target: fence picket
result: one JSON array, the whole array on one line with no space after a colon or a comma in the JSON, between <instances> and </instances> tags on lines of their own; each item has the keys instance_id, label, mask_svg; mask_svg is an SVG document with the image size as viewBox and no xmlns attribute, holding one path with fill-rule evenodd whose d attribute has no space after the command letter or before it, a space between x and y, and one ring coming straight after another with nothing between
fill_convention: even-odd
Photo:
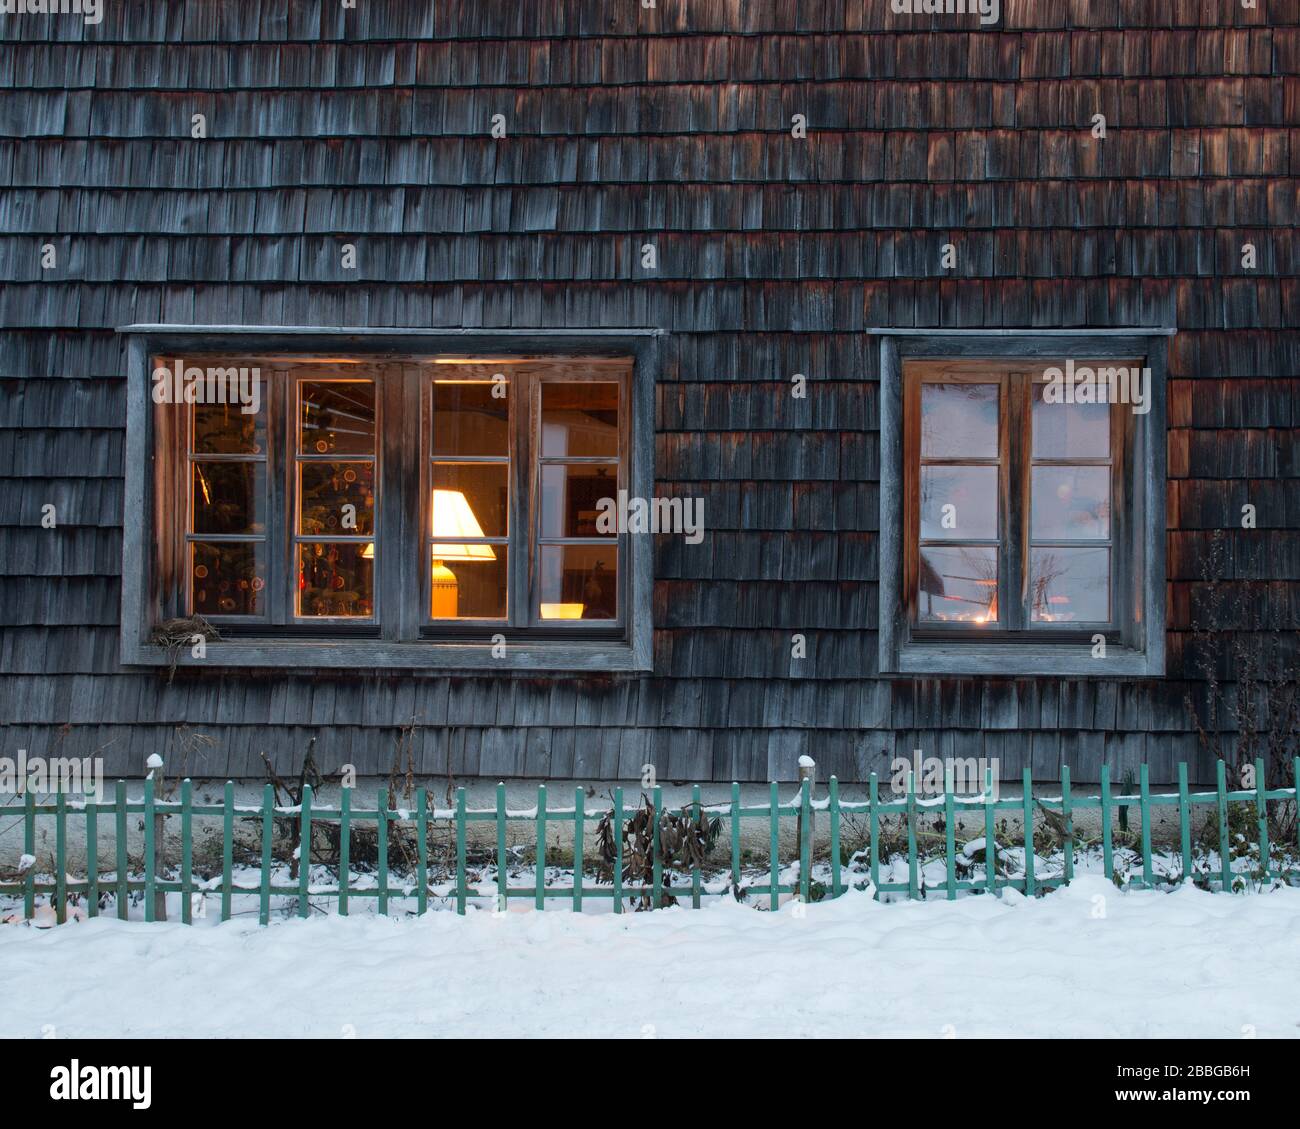
<instances>
[{"instance_id":1,"label":"fence picket","mask_svg":"<svg viewBox=\"0 0 1300 1129\"><path fill-rule=\"evenodd\" d=\"M377 907L379 915L386 915L388 908L388 798L386 789L378 789L376 804L378 887Z\"/></svg>"},{"instance_id":2,"label":"fence picket","mask_svg":"<svg viewBox=\"0 0 1300 1129\"><path fill-rule=\"evenodd\" d=\"M740 870L741 855L740 842L740 787L738 782L733 782L731 788L730 831L731 835L731 872L733 896L739 897L741 879Z\"/></svg>"},{"instance_id":3,"label":"fence picket","mask_svg":"<svg viewBox=\"0 0 1300 1129\"><path fill-rule=\"evenodd\" d=\"M506 801L506 792L504 782L498 782L495 795L496 839L496 864L497 910L502 913L506 912L508 899L507 890L507 879L505 858L506 852L506 823L505 819Z\"/></svg>"},{"instance_id":4,"label":"fence picket","mask_svg":"<svg viewBox=\"0 0 1300 1129\"><path fill-rule=\"evenodd\" d=\"M652 908L657 909L662 906L662 864L660 834L660 816L662 805L662 786L656 785L653 790L652 833L652 893L653 899Z\"/></svg>"},{"instance_id":5,"label":"fence picket","mask_svg":"<svg viewBox=\"0 0 1300 1129\"><path fill-rule=\"evenodd\" d=\"M273 837L273 812L274 788L269 782L264 787L261 817L262 829L261 856L261 875L259 895L259 925L269 925L270 890Z\"/></svg>"},{"instance_id":6,"label":"fence picket","mask_svg":"<svg viewBox=\"0 0 1300 1129\"><path fill-rule=\"evenodd\" d=\"M1221 871L1221 889L1225 892L1231 892L1232 882L1230 847L1228 832L1228 814L1226 790L1226 764L1221 758L1216 765L1216 775Z\"/></svg>"},{"instance_id":7,"label":"fence picket","mask_svg":"<svg viewBox=\"0 0 1300 1129\"><path fill-rule=\"evenodd\" d=\"M839 798L837 777L833 774L829 780L829 798L828 803L830 826L831 852L832 898L838 898L842 892L841 865L841 843Z\"/></svg>"},{"instance_id":8,"label":"fence picket","mask_svg":"<svg viewBox=\"0 0 1300 1129\"><path fill-rule=\"evenodd\" d=\"M340 789L340 827L338 883L339 890L338 899L338 911L341 916L348 916L350 876L350 843L351 797L352 789L345 784Z\"/></svg>"},{"instance_id":9,"label":"fence picket","mask_svg":"<svg viewBox=\"0 0 1300 1129\"><path fill-rule=\"evenodd\" d=\"M623 787L616 787L614 797L614 843L615 857L613 865L614 912L620 915L623 911L622 871L623 864Z\"/></svg>"},{"instance_id":10,"label":"fence picket","mask_svg":"<svg viewBox=\"0 0 1300 1129\"><path fill-rule=\"evenodd\" d=\"M298 877L299 881L298 914L299 918L307 918L310 912L309 901L310 855L312 812L312 789L310 784L303 784L300 802L300 822L298 852Z\"/></svg>"},{"instance_id":11,"label":"fence picket","mask_svg":"<svg viewBox=\"0 0 1300 1129\"><path fill-rule=\"evenodd\" d=\"M1179 763L1178 771L1180 844L1182 867L1181 882L1190 881L1192 866L1190 832L1191 822L1187 767L1185 763Z\"/></svg>"},{"instance_id":12,"label":"fence picket","mask_svg":"<svg viewBox=\"0 0 1300 1129\"><path fill-rule=\"evenodd\" d=\"M997 895L997 850L995 834L995 818L993 772L991 766L986 765L985 772L983 800L984 805L985 843L984 848L985 882L988 894Z\"/></svg>"},{"instance_id":13,"label":"fence picket","mask_svg":"<svg viewBox=\"0 0 1300 1129\"><path fill-rule=\"evenodd\" d=\"M1068 764L1062 764L1061 775L1062 799L1062 814L1064 826L1064 863L1063 878L1067 884L1073 881L1074 869L1074 838L1070 772Z\"/></svg>"},{"instance_id":14,"label":"fence picket","mask_svg":"<svg viewBox=\"0 0 1300 1129\"><path fill-rule=\"evenodd\" d=\"M192 781L188 778L184 778L181 785L181 794L182 814L181 818L182 850L181 877L181 912L183 924L192 924L193 849L192 830Z\"/></svg>"},{"instance_id":15,"label":"fence picket","mask_svg":"<svg viewBox=\"0 0 1300 1129\"><path fill-rule=\"evenodd\" d=\"M799 879L800 887L799 895L801 902L806 904L810 898L811 880L810 876L811 862L811 825L810 780L806 777L801 780L800 807Z\"/></svg>"},{"instance_id":16,"label":"fence picket","mask_svg":"<svg viewBox=\"0 0 1300 1129\"><path fill-rule=\"evenodd\" d=\"M1261 876L1263 881L1268 881L1270 877L1270 842L1268 830L1265 767L1262 758L1255 758L1255 769L1256 798Z\"/></svg>"},{"instance_id":17,"label":"fence picket","mask_svg":"<svg viewBox=\"0 0 1300 1129\"><path fill-rule=\"evenodd\" d=\"M129 914L129 901L127 835L127 820L126 781L118 780L115 785L115 829L116 833L115 856L116 911L118 919L126 921Z\"/></svg>"},{"instance_id":18,"label":"fence picket","mask_svg":"<svg viewBox=\"0 0 1300 1129\"><path fill-rule=\"evenodd\" d=\"M417 915L423 915L427 912L428 892L428 839L427 816L427 790L421 786L417 794Z\"/></svg>"},{"instance_id":19,"label":"fence picket","mask_svg":"<svg viewBox=\"0 0 1300 1129\"><path fill-rule=\"evenodd\" d=\"M36 870L35 859L36 850L35 843L35 797L27 780L24 784L24 854L32 860L24 874L24 918L29 921L35 916L35 874Z\"/></svg>"},{"instance_id":20,"label":"fence picket","mask_svg":"<svg viewBox=\"0 0 1300 1129\"><path fill-rule=\"evenodd\" d=\"M456 791L456 833L457 885L457 913L463 916L466 912L467 884L466 861L466 822L465 789L459 786Z\"/></svg>"},{"instance_id":21,"label":"fence picket","mask_svg":"<svg viewBox=\"0 0 1300 1129\"><path fill-rule=\"evenodd\" d=\"M153 922L156 918L155 896L156 888L155 798L154 794L155 782L152 773L144 780L144 810L145 922Z\"/></svg>"},{"instance_id":22,"label":"fence picket","mask_svg":"<svg viewBox=\"0 0 1300 1129\"><path fill-rule=\"evenodd\" d=\"M1107 881L1112 881L1114 876L1113 861L1113 847L1111 821L1110 769L1109 763L1102 763L1100 773L1100 793L1103 852L1103 873Z\"/></svg>"},{"instance_id":23,"label":"fence picket","mask_svg":"<svg viewBox=\"0 0 1300 1129\"><path fill-rule=\"evenodd\" d=\"M1035 861L1033 839L1033 807L1031 770L1027 767L1022 771L1022 790L1023 812L1025 890L1026 896L1033 897L1035 892Z\"/></svg>"},{"instance_id":24,"label":"fence picket","mask_svg":"<svg viewBox=\"0 0 1300 1129\"><path fill-rule=\"evenodd\" d=\"M228 921L231 915L233 852L234 786L232 780L225 783L224 790L222 843L222 879L221 902L221 921Z\"/></svg>"},{"instance_id":25,"label":"fence picket","mask_svg":"<svg viewBox=\"0 0 1300 1129\"><path fill-rule=\"evenodd\" d=\"M909 898L914 899L919 896L917 840L917 812L914 770L908 769L906 779L906 813Z\"/></svg>"},{"instance_id":26,"label":"fence picket","mask_svg":"<svg viewBox=\"0 0 1300 1129\"><path fill-rule=\"evenodd\" d=\"M769 866L770 876L769 909L774 911L779 908L779 801L778 784L771 780L769 790Z\"/></svg>"},{"instance_id":27,"label":"fence picket","mask_svg":"<svg viewBox=\"0 0 1300 1129\"><path fill-rule=\"evenodd\" d=\"M63 924L66 920L67 885L66 870L66 793L56 784L56 838L55 860L56 864L55 885L55 907L56 923Z\"/></svg>"},{"instance_id":28,"label":"fence picket","mask_svg":"<svg viewBox=\"0 0 1300 1129\"><path fill-rule=\"evenodd\" d=\"M1143 884L1145 888L1153 888L1154 884L1152 856L1151 819L1149 776L1148 766L1144 763L1140 767L1140 801L1142 828L1141 839L1143 862Z\"/></svg>"},{"instance_id":29,"label":"fence picket","mask_svg":"<svg viewBox=\"0 0 1300 1129\"><path fill-rule=\"evenodd\" d=\"M97 808L102 795L97 794L95 801L86 803L87 867L87 911L90 918L98 917L99 887L97 851Z\"/></svg>"},{"instance_id":30,"label":"fence picket","mask_svg":"<svg viewBox=\"0 0 1300 1129\"><path fill-rule=\"evenodd\" d=\"M954 783L954 771L950 761L945 767L945 796L944 801L945 823L946 900L955 900L957 895L955 869L955 838L953 793Z\"/></svg>"},{"instance_id":31,"label":"fence picket","mask_svg":"<svg viewBox=\"0 0 1300 1129\"><path fill-rule=\"evenodd\" d=\"M879 818L877 809L878 801L878 773L872 772L869 777L868 793L869 817L870 879L874 891L878 894L880 882L879 871Z\"/></svg>"},{"instance_id":32,"label":"fence picket","mask_svg":"<svg viewBox=\"0 0 1300 1129\"><path fill-rule=\"evenodd\" d=\"M701 876L699 862L693 859L692 872L692 906L697 909L701 907ZM695 820L699 823L703 820L701 804L700 786L697 784L692 787L692 801Z\"/></svg>"},{"instance_id":33,"label":"fence picket","mask_svg":"<svg viewBox=\"0 0 1300 1129\"><path fill-rule=\"evenodd\" d=\"M583 868L585 817L585 792L580 785L575 791L574 837L575 841L573 894L572 899L572 911L581 913L583 892Z\"/></svg>"},{"instance_id":34,"label":"fence picket","mask_svg":"<svg viewBox=\"0 0 1300 1129\"><path fill-rule=\"evenodd\" d=\"M547 793L545 784L539 784L537 798L536 850L535 909L544 910L545 899L544 890L544 880L546 845L545 846Z\"/></svg>"}]
</instances>

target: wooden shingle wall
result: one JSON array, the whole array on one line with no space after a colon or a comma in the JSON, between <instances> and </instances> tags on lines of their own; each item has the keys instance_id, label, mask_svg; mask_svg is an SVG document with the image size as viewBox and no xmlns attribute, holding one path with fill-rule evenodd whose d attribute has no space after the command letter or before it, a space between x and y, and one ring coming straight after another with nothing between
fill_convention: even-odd
<instances>
[{"instance_id":1,"label":"wooden shingle wall","mask_svg":"<svg viewBox=\"0 0 1300 1129\"><path fill-rule=\"evenodd\" d=\"M1160 781L1184 758L1207 770L1183 702L1201 693L1190 628L1208 596L1201 572L1215 530L1227 530L1223 576L1242 644L1274 669L1300 659L1300 3L1005 0L1003 28L980 31L970 17L895 17L887 0L674 0L540 4L388 1L107 3L98 27L68 17L0 17L0 711L4 754L105 755L109 773L134 772L157 750L196 775L261 775L260 751L289 768L314 736L319 764L388 770L398 726L413 719L416 769L433 774L630 778L651 761L664 779L792 779L799 754L848 779L885 767L896 751L999 757L1004 775L1127 771L1145 758ZM655 674L633 679L395 677L126 671L116 661L121 548L124 348L113 327L134 322L496 327L660 326L669 332L656 398L658 490L705 498L704 544L660 537L655 556ZM1169 678L1152 681L876 678L877 368L865 326L1096 326L1176 324L1169 365ZM340 268L341 243L357 244L358 270ZM790 659L792 633L807 635L808 658ZM789 396L792 374L810 378L806 400ZM658 269L640 267L642 243L657 245ZM940 269L942 244L957 245L957 269ZM1257 529L1239 528L1243 504L1257 507ZM505 114L508 137L489 137L492 114ZM39 527L45 504L57 506L58 529ZM794 114L807 116L807 139L790 136ZM200 112L209 136L189 137Z\"/></svg>"}]
</instances>

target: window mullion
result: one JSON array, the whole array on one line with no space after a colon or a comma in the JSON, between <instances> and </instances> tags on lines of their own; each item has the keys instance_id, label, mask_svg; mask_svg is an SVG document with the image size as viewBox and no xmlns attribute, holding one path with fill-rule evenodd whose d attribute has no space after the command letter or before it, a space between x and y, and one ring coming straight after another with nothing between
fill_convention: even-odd
<instances>
[{"instance_id":1,"label":"window mullion","mask_svg":"<svg viewBox=\"0 0 1300 1129\"><path fill-rule=\"evenodd\" d=\"M267 393L267 453L268 511L266 537L267 573L274 580L270 585L270 616L272 625L283 626L288 622L297 579L292 548L292 511L296 504L295 461L292 448L296 437L290 423L294 407L294 382L285 372L273 371Z\"/></svg>"},{"instance_id":2,"label":"window mullion","mask_svg":"<svg viewBox=\"0 0 1300 1129\"><path fill-rule=\"evenodd\" d=\"M1004 419L1006 424L1001 450L1002 458L1002 502L1005 532L1001 540L1000 598L1005 600L1002 621L1010 631L1023 630L1025 623L1025 597L1024 578L1027 526L1025 506L1028 495L1028 444L1024 442L1026 380L1025 373L1009 373L1006 378Z\"/></svg>"},{"instance_id":3,"label":"window mullion","mask_svg":"<svg viewBox=\"0 0 1300 1129\"><path fill-rule=\"evenodd\" d=\"M508 622L512 629L525 629L531 624L532 592L534 567L533 530L533 445L535 377L516 372L511 375L510 394L511 430L512 442L510 470L512 478L511 503L509 519Z\"/></svg>"},{"instance_id":4,"label":"window mullion","mask_svg":"<svg viewBox=\"0 0 1300 1129\"><path fill-rule=\"evenodd\" d=\"M412 403L413 382L409 365L394 363L379 368L380 425L377 429L375 448L380 489L375 512L378 573L376 580L376 606L382 639L393 641L414 639L418 629L412 613L418 613L419 587L415 565L423 555L413 551L419 538L411 531L418 528L422 489L421 462L424 456L417 389Z\"/></svg>"}]
</instances>

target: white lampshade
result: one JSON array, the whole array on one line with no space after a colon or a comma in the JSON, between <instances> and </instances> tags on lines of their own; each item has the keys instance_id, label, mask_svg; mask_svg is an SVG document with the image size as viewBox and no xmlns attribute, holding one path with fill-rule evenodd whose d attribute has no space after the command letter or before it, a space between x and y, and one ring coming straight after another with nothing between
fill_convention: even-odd
<instances>
[{"instance_id":1,"label":"white lampshade","mask_svg":"<svg viewBox=\"0 0 1300 1129\"><path fill-rule=\"evenodd\" d=\"M434 489L433 494L433 538L447 538L451 543L464 538L482 538L484 534L463 493L455 490ZM438 560L496 560L492 546L481 544L444 543L439 542L432 545L432 558Z\"/></svg>"}]
</instances>

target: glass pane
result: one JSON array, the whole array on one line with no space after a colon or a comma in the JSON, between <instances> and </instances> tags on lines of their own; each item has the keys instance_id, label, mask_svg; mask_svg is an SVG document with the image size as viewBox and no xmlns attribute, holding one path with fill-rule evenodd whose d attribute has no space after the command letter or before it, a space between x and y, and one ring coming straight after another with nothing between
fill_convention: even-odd
<instances>
[{"instance_id":1,"label":"glass pane","mask_svg":"<svg viewBox=\"0 0 1300 1129\"><path fill-rule=\"evenodd\" d=\"M263 503L266 493L266 471L265 462L246 462L192 463L192 532L214 534L262 533L264 529Z\"/></svg>"},{"instance_id":2,"label":"glass pane","mask_svg":"<svg viewBox=\"0 0 1300 1129\"><path fill-rule=\"evenodd\" d=\"M1038 540L1108 538L1110 513L1110 472L1108 467L1080 467L1034 466L1032 472L1031 537Z\"/></svg>"},{"instance_id":3,"label":"glass pane","mask_svg":"<svg viewBox=\"0 0 1300 1129\"><path fill-rule=\"evenodd\" d=\"M923 456L944 458L967 457L994 458L998 456L999 384L945 384L923 383L921 390L921 439Z\"/></svg>"},{"instance_id":4,"label":"glass pane","mask_svg":"<svg viewBox=\"0 0 1300 1129\"><path fill-rule=\"evenodd\" d=\"M920 536L926 539L970 540L975 539L998 539L998 466L923 466L921 470L920 503Z\"/></svg>"},{"instance_id":5,"label":"glass pane","mask_svg":"<svg viewBox=\"0 0 1300 1129\"><path fill-rule=\"evenodd\" d=\"M920 548L918 613L921 621L986 623L998 621L996 548L990 547L929 547Z\"/></svg>"},{"instance_id":6,"label":"glass pane","mask_svg":"<svg viewBox=\"0 0 1300 1129\"><path fill-rule=\"evenodd\" d=\"M461 382L435 381L433 388L433 454L440 456L508 456L510 452L508 383L488 381Z\"/></svg>"},{"instance_id":7,"label":"glass pane","mask_svg":"<svg viewBox=\"0 0 1300 1129\"><path fill-rule=\"evenodd\" d=\"M373 580L375 548L372 543L313 543L299 545L298 615L304 617L368 617L373 615Z\"/></svg>"},{"instance_id":8,"label":"glass pane","mask_svg":"<svg viewBox=\"0 0 1300 1129\"><path fill-rule=\"evenodd\" d=\"M507 535L509 504L509 464L434 464L433 469L433 536L445 538Z\"/></svg>"},{"instance_id":9,"label":"glass pane","mask_svg":"<svg viewBox=\"0 0 1300 1129\"><path fill-rule=\"evenodd\" d=\"M540 528L542 537L584 537L613 536L617 530L609 529L602 531L597 528L598 504L604 498L617 500L617 466L548 464L540 468L541 490Z\"/></svg>"},{"instance_id":10,"label":"glass pane","mask_svg":"<svg viewBox=\"0 0 1300 1129\"><path fill-rule=\"evenodd\" d=\"M1040 458L1105 458L1110 454L1110 406L1106 404L1049 403L1044 400L1044 386L1036 382L1033 386L1032 422L1033 456Z\"/></svg>"},{"instance_id":11,"label":"glass pane","mask_svg":"<svg viewBox=\"0 0 1300 1129\"><path fill-rule=\"evenodd\" d=\"M239 404L194 404L193 409L193 452L199 454L263 454L266 449L264 408L255 413L245 414ZM259 387L257 391L260 405L263 388Z\"/></svg>"},{"instance_id":12,"label":"glass pane","mask_svg":"<svg viewBox=\"0 0 1300 1129\"><path fill-rule=\"evenodd\" d=\"M300 452L307 455L373 454L375 449L375 432L376 410L374 381L300 381L301 423Z\"/></svg>"},{"instance_id":13,"label":"glass pane","mask_svg":"<svg viewBox=\"0 0 1300 1129\"><path fill-rule=\"evenodd\" d=\"M264 544L260 543L208 543L196 542L191 544L192 596L192 614L206 616L235 615L263 615L264 611L261 594L265 588L265 574Z\"/></svg>"},{"instance_id":14,"label":"glass pane","mask_svg":"<svg viewBox=\"0 0 1300 1129\"><path fill-rule=\"evenodd\" d=\"M615 545L608 546L544 546L539 549L540 614L543 620L609 620L617 617L617 553Z\"/></svg>"},{"instance_id":15,"label":"glass pane","mask_svg":"<svg viewBox=\"0 0 1300 1129\"><path fill-rule=\"evenodd\" d=\"M1108 548L1053 548L1031 548L1030 577L1031 617L1034 622L1109 622L1109 581L1110 553Z\"/></svg>"},{"instance_id":16,"label":"glass pane","mask_svg":"<svg viewBox=\"0 0 1300 1129\"><path fill-rule=\"evenodd\" d=\"M505 545L457 544L444 543L432 546L431 603L431 618L436 619L505 619L507 612L508 569L507 564L507 549Z\"/></svg>"},{"instance_id":17,"label":"glass pane","mask_svg":"<svg viewBox=\"0 0 1300 1129\"><path fill-rule=\"evenodd\" d=\"M299 516L299 533L307 535L337 534L354 535L372 535L374 528L374 463L345 463L303 462L298 464L300 477Z\"/></svg>"},{"instance_id":18,"label":"glass pane","mask_svg":"<svg viewBox=\"0 0 1300 1129\"><path fill-rule=\"evenodd\" d=\"M617 383L595 382L548 382L541 385L542 418L541 427L541 455L546 456L618 456L618 415L619 387Z\"/></svg>"}]
</instances>

